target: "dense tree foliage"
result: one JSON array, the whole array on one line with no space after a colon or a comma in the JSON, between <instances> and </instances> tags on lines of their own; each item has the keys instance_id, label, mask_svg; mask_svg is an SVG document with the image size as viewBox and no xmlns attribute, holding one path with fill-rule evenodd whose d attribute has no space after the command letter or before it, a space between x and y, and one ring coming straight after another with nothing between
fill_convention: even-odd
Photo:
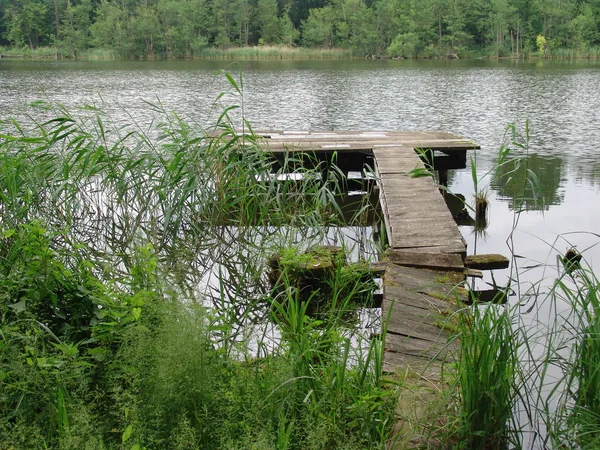
<instances>
[{"instance_id":1,"label":"dense tree foliage","mask_svg":"<svg viewBox=\"0 0 600 450\"><path fill-rule=\"evenodd\" d=\"M412 57L445 55L474 50L497 56L504 56L566 48L584 52L590 47L600 45L600 0L167 0L0 0L0 44L22 47L56 46L63 54L76 57L81 51L93 48L108 50L121 57L191 57L199 55L206 47L227 48L233 46L272 45L299 45L309 47L331 47L350 48L358 55L372 55L384 57Z\"/></svg>"}]
</instances>

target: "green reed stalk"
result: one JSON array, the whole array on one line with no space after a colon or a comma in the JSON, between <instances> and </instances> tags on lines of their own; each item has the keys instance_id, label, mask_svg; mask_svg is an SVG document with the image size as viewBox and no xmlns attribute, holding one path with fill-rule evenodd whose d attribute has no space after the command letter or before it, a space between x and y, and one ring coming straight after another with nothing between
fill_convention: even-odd
<instances>
[{"instance_id":1,"label":"green reed stalk","mask_svg":"<svg viewBox=\"0 0 600 450\"><path fill-rule=\"evenodd\" d=\"M594 273L588 269L579 267L565 272L565 276L558 279L552 293L558 300L563 301L573 309L565 330L557 330L556 334L557 338L566 334L556 352L549 355L561 368L564 375L553 392L559 399L558 414L548 418L553 440L560 445L581 446L581 448L594 448L600 445L600 300L599 292L600 283ZM566 354L562 350L569 347L570 352ZM556 391L561 388L562 394ZM550 407L546 411L550 415Z\"/></svg>"},{"instance_id":2,"label":"green reed stalk","mask_svg":"<svg viewBox=\"0 0 600 450\"><path fill-rule=\"evenodd\" d=\"M25 124L4 122L0 134L0 337L0 448L170 448L262 448L382 448L391 428L395 393L381 387L382 342L355 335L343 327L352 299L369 295L363 281L338 268L329 280L332 308L319 319L306 315L307 302L299 302L289 285L274 299L265 278L266 257L282 247L321 244L329 229L323 224L343 225L336 199L343 181L339 172L331 169L329 181L319 180L319 169L299 168L306 181L289 180L282 176L296 169L301 160L289 154L276 182L266 182L273 164L246 123L240 137L227 108L211 131L203 131L165 112L162 123L148 133L135 126L116 129L106 122L101 111L90 109L74 118L63 107L55 107L56 119ZM264 316L272 306L283 338L269 338ZM351 336L363 343L357 352L351 344ZM200 282L211 285L199 293ZM240 81L232 89L241 93Z\"/></svg>"},{"instance_id":3,"label":"green reed stalk","mask_svg":"<svg viewBox=\"0 0 600 450\"><path fill-rule=\"evenodd\" d=\"M460 392L457 439L459 448L470 449L506 449L511 437L509 426L515 404L519 366L518 357L518 343L512 330L510 311L501 307L490 306L470 308L459 312L460 350L457 371Z\"/></svg>"}]
</instances>

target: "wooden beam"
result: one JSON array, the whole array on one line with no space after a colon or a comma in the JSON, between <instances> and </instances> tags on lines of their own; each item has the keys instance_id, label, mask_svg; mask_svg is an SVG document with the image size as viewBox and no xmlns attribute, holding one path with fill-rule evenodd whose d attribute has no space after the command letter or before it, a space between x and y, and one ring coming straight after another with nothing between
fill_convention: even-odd
<instances>
[{"instance_id":1,"label":"wooden beam","mask_svg":"<svg viewBox=\"0 0 600 450\"><path fill-rule=\"evenodd\" d=\"M413 267L418 267L448 271L464 271L464 265L461 256L455 253L425 253L417 251L410 251L392 250L388 252L388 256L391 262L402 266Z\"/></svg>"},{"instance_id":2,"label":"wooden beam","mask_svg":"<svg viewBox=\"0 0 600 450\"><path fill-rule=\"evenodd\" d=\"M482 254L480 255L470 255L465 258L465 266L472 269L487 270L503 269L508 268L510 263L509 259L499 254Z\"/></svg>"}]
</instances>

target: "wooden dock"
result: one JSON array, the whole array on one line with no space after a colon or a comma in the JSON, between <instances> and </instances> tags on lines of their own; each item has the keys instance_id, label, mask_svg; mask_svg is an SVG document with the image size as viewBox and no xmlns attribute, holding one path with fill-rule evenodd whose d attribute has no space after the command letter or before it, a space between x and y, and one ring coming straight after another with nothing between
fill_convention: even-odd
<instances>
[{"instance_id":1,"label":"wooden dock","mask_svg":"<svg viewBox=\"0 0 600 450\"><path fill-rule=\"evenodd\" d=\"M311 152L311 159L319 163L330 162L335 152L335 162L349 170L360 170L365 166L371 166L375 171L379 188L379 198L385 222L389 247L383 285L382 313L385 335L384 371L409 379L414 389L403 389L399 404L395 441L390 444L390 448L419 448L427 439L420 435L419 422L428 421L426 408L414 406L428 404L430 395L443 383L444 362L452 357L453 349L447 324L455 308L456 287L465 279L466 244L437 186L430 176L413 176L425 173L425 159L439 170L466 167L466 150L480 148L474 143L446 132L339 132L271 131L260 133L268 144L269 149L276 157L288 152Z\"/></svg>"}]
</instances>

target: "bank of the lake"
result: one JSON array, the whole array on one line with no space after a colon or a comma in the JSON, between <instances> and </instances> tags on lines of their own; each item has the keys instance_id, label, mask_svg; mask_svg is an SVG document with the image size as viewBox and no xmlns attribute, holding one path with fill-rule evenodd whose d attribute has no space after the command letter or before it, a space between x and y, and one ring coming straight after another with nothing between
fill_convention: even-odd
<instances>
[{"instance_id":1,"label":"bank of the lake","mask_svg":"<svg viewBox=\"0 0 600 450\"><path fill-rule=\"evenodd\" d=\"M7 47L0 47L0 57L23 59L38 59L77 60L83 61L140 60L223 60L227 61L250 60L339 60L364 59L364 56L355 55L351 49L335 48L312 48L292 46L277 46L264 45L248 47L232 47L224 49L213 47L205 48L193 56L185 57L166 58L161 56L137 58L127 58L109 49L88 49L78 54L76 58L55 47L40 47L33 49L26 47L21 48Z\"/></svg>"},{"instance_id":2,"label":"bank of the lake","mask_svg":"<svg viewBox=\"0 0 600 450\"><path fill-rule=\"evenodd\" d=\"M230 61L309 60L352 60L356 59L373 60L399 59L426 60L454 60L458 59L469 60L485 59L496 60L520 60L524 61L541 60L594 60L600 58L600 47L590 47L585 49L557 48L543 52L533 51L524 54L502 55L492 52L477 50L466 50L459 52L442 53L412 57L390 57L378 54L361 54L351 49L330 47L307 47L280 45L261 45L259 46L229 47L227 48L207 47L193 55L185 57L166 57L158 55L153 57L137 57L127 58L110 49L91 48L80 52L75 57L56 47L0 47L0 58L45 60L43 59L88 61L159 60L197 60Z\"/></svg>"}]
</instances>

